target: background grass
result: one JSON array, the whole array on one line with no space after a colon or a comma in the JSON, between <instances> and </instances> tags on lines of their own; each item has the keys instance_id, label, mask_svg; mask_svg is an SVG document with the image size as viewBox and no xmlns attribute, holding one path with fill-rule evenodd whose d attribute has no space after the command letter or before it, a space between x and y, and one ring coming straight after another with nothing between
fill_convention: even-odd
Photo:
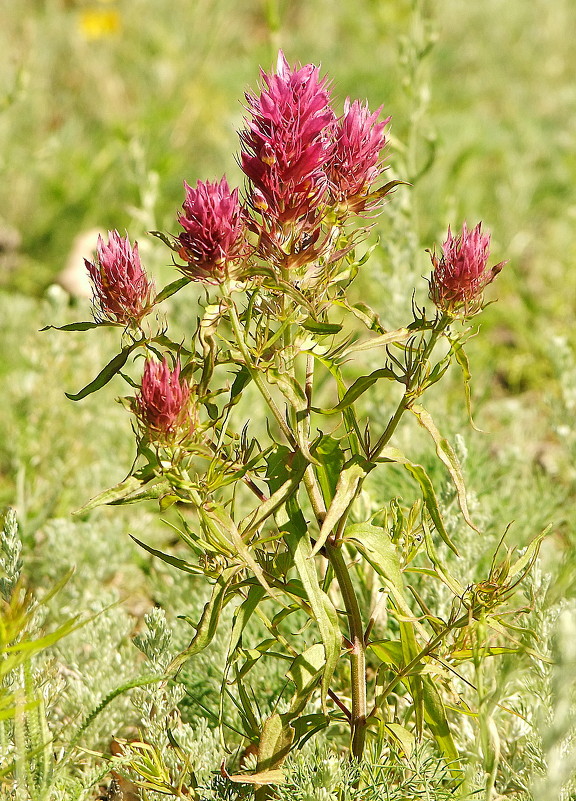
<instances>
[{"instance_id":1,"label":"background grass","mask_svg":"<svg viewBox=\"0 0 576 801\"><path fill-rule=\"evenodd\" d=\"M257 0L174 0L170 5L149 0L26 0L25 5L0 0L0 313L2 401L0 408L0 502L17 508L29 581L36 588L47 587L74 564L77 572L51 608L54 624L76 610L94 611L121 600L86 629L61 643L54 670L64 679L53 718L64 727L92 708L104 693L145 667L129 637L142 628L142 614L158 603L166 608L176 648L190 633L173 618L200 610L205 590L156 563L131 544L127 531L159 543L170 538L153 509L101 510L86 519L70 519L71 511L126 474L132 459L132 435L124 411L112 402L120 383L77 405L62 394L82 387L115 351L115 337L37 332L44 325L89 318L89 301L70 298L52 285L66 263L76 235L94 227L128 229L161 284L171 278L166 252L145 234L153 228L174 231L184 181L228 176L231 183L242 182L236 161L243 92L256 86L259 65L269 70L281 45L290 61L319 62L333 80L336 97L359 96L392 115L390 172L414 185L397 191L372 236L379 243L357 290L391 325L403 322L415 281L423 301L429 261L424 249L441 241L447 226L482 221L493 232L493 261L510 260L489 296L500 299L483 312L479 334L469 343L476 422L489 433L476 433L467 425L463 393L457 376L436 388L431 402L446 434L463 436L466 473L486 537L481 542L468 537L460 570L471 581L485 574L491 549L512 519L511 541L524 544L550 521L554 526L540 566L538 615L549 646L559 654L557 671L539 677L548 694L538 742L544 765L538 766L528 734L509 736L510 776L502 775L502 793L524 770L526 786L538 794L537 774L552 776L555 756L573 722L570 695L575 670L566 646L574 620L574 546L576 370L574 320L576 294L574 225L576 214L574 3L570 0L399 1ZM121 700L91 729L88 745L103 747L139 711ZM525 664L500 673L501 690L535 705L539 690ZM198 695L212 699L217 693L217 657L223 642L194 669L208 676ZM400 430L408 449L425 463L431 462L429 443L408 429ZM411 491L398 477L370 490L382 501ZM173 309L183 330L194 321L194 304L178 300ZM374 399L375 415L387 397Z\"/></svg>"}]
</instances>

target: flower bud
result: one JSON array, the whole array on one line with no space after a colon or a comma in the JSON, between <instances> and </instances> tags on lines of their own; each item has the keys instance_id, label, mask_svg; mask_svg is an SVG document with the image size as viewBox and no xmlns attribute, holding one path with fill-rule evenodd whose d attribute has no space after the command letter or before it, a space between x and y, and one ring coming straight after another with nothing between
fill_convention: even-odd
<instances>
[{"instance_id":1,"label":"flower bud","mask_svg":"<svg viewBox=\"0 0 576 801\"><path fill-rule=\"evenodd\" d=\"M380 159L380 152L386 144L385 127L391 118L378 122L382 106L371 114L367 104L362 105L358 99L352 102L347 97L344 107L344 114L335 129L335 148L333 156L328 167L328 171L335 202L347 205L353 212L361 212L371 205L370 200L365 197L371 186L381 173L383 169Z\"/></svg>"},{"instance_id":2,"label":"flower bud","mask_svg":"<svg viewBox=\"0 0 576 801\"><path fill-rule=\"evenodd\" d=\"M109 232L107 246L100 235L98 239L97 250L97 259L93 262L84 260L92 284L93 296L94 316L96 320L112 322L126 326L137 326L140 321L152 308L152 300L155 293L154 284L148 277L140 262L137 242L132 248L128 236L122 238L116 230Z\"/></svg>"},{"instance_id":3,"label":"flower bud","mask_svg":"<svg viewBox=\"0 0 576 801\"><path fill-rule=\"evenodd\" d=\"M461 235L453 236L449 227L447 239L442 245L442 256L438 257L435 252L431 252L433 271L429 281L430 297L441 311L454 315L470 316L482 308L482 294L484 289L502 269L506 262L502 262L491 268L487 268L491 235L482 233L481 222L470 232L464 222Z\"/></svg>"},{"instance_id":4,"label":"flower bud","mask_svg":"<svg viewBox=\"0 0 576 801\"><path fill-rule=\"evenodd\" d=\"M248 116L240 136L242 148L241 167L251 183L251 195L259 199L257 207L265 217L269 228L291 226L299 230L314 226L327 189L325 167L333 152L332 131L336 116L330 106L330 95L326 79L320 77L319 68L311 64L291 68L280 50L276 72L271 74L262 73L261 93L246 95Z\"/></svg>"},{"instance_id":5,"label":"flower bud","mask_svg":"<svg viewBox=\"0 0 576 801\"><path fill-rule=\"evenodd\" d=\"M135 412L148 436L153 441L172 441L184 438L191 433L194 426L193 415L190 402L191 390L189 384L180 380L180 363L176 362L175 367L171 370L165 357L161 363L148 359L145 364L140 391L135 400Z\"/></svg>"},{"instance_id":6,"label":"flower bud","mask_svg":"<svg viewBox=\"0 0 576 801\"><path fill-rule=\"evenodd\" d=\"M215 284L235 274L238 270L238 263L245 259L248 251L243 211L239 201L238 188L231 191L225 177L221 181L212 183L199 181L196 188L192 188L185 182L186 197L183 206L184 214L179 215L178 220L184 231L178 235L179 255L188 263L180 269L189 278Z\"/></svg>"}]
</instances>

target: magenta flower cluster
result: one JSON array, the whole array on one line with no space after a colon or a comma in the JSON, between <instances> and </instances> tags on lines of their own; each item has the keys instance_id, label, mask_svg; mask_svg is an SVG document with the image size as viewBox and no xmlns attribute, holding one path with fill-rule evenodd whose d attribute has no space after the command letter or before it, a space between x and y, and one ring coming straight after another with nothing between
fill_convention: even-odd
<instances>
[{"instance_id":1,"label":"magenta flower cluster","mask_svg":"<svg viewBox=\"0 0 576 801\"><path fill-rule=\"evenodd\" d=\"M183 206L184 213L179 215L178 220L184 231L178 235L179 256L187 263L181 269L184 274L193 279L202 280L208 283L217 283L233 273L233 265L242 261L248 254L245 225L245 216L239 200L238 189L230 190L227 180L224 176L220 182L198 182L196 189L192 188L185 182L186 197Z\"/></svg>"},{"instance_id":2,"label":"magenta flower cluster","mask_svg":"<svg viewBox=\"0 0 576 801\"><path fill-rule=\"evenodd\" d=\"M247 273L241 267L252 253L270 262L294 268L314 260L322 250L312 247L321 237L321 225L332 208L342 217L354 213L361 213L370 206L369 191L382 170L379 154L386 143L385 129L388 119L378 123L379 111L373 113L358 101L346 101L344 114L340 119L333 110L327 79L321 77L318 67L311 65L290 67L280 51L276 72L271 74L262 73L260 93L247 93L245 126L239 133L241 145L240 165L247 179L246 207L242 210L236 189L230 192L226 178L217 183L199 181L194 190L185 183L186 195L179 221L184 231L177 236L176 250L185 263L181 271L192 279L215 283ZM252 249L246 244L249 231L256 235Z\"/></svg>"},{"instance_id":3,"label":"magenta flower cluster","mask_svg":"<svg viewBox=\"0 0 576 801\"><path fill-rule=\"evenodd\" d=\"M431 255L433 270L430 280L430 297L441 311L454 314L462 313L466 316L474 312L481 306L483 290L501 270L506 262L502 262L490 268L487 267L490 249L490 235L483 233L481 222L470 232L464 222L461 234L454 236L449 227L447 239L442 245L442 254L439 258L434 251Z\"/></svg>"},{"instance_id":4,"label":"magenta flower cluster","mask_svg":"<svg viewBox=\"0 0 576 801\"><path fill-rule=\"evenodd\" d=\"M320 270L321 258L338 260L344 249L328 255L349 215L371 214L382 203L388 186L380 191L374 186L384 168L380 155L387 141L385 130L390 118L380 119L382 107L371 113L367 103L346 99L342 116L333 111L329 82L313 64L290 66L280 50L275 73L262 73L259 93L247 93L245 126L240 132L241 151L239 162L247 180L244 203L237 188L231 189L225 176L219 181L198 181L195 188L185 183L185 197L178 221L182 230L170 242L183 264L177 265L187 279L221 285L229 280L244 281L275 271L279 278L296 280ZM99 236L96 260L85 262L92 283L95 320L136 329L155 304L155 290L140 261L137 244L111 230L107 245ZM431 299L443 314L467 317L481 309L483 291L505 263L487 269L490 239L479 224L470 232L465 224L460 235L454 236L449 228L440 256L431 253L433 270L429 282ZM152 438L170 440L189 432L194 425L190 409L190 386L180 380L180 366L147 361L135 412Z\"/></svg>"},{"instance_id":5,"label":"magenta flower cluster","mask_svg":"<svg viewBox=\"0 0 576 801\"><path fill-rule=\"evenodd\" d=\"M185 438L193 430L193 420L190 401L191 390L189 384L181 379L179 362L171 369L165 357L161 363L148 359L145 364L140 391L135 400L135 411L150 439L158 441L174 441Z\"/></svg>"},{"instance_id":6,"label":"magenta flower cluster","mask_svg":"<svg viewBox=\"0 0 576 801\"><path fill-rule=\"evenodd\" d=\"M251 184L251 200L254 206L281 227L303 222L324 198L328 189L326 167L333 154L336 117L330 105L330 96L326 79L321 79L318 68L312 65L291 69L280 52L276 74L270 75L262 74L262 88L259 95L246 94L248 115L246 128L239 133L242 146L241 165Z\"/></svg>"},{"instance_id":7,"label":"magenta flower cluster","mask_svg":"<svg viewBox=\"0 0 576 801\"><path fill-rule=\"evenodd\" d=\"M127 236L123 238L116 230L109 232L108 244L104 244L102 237L98 236L97 259L93 262L84 260L92 284L94 313L97 320L135 327L151 309L155 291L154 284L148 277L141 264L137 242L132 247Z\"/></svg>"}]
</instances>

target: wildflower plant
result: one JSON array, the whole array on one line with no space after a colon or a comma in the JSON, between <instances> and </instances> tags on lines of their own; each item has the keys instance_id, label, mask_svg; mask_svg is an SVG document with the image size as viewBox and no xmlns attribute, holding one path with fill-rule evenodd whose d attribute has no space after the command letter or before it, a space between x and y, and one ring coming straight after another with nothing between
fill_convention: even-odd
<instances>
[{"instance_id":1,"label":"wildflower plant","mask_svg":"<svg viewBox=\"0 0 576 801\"><path fill-rule=\"evenodd\" d=\"M170 248L179 277L157 294L141 265L136 246L112 231L107 245L99 241L97 263L86 263L94 286L94 321L63 326L63 330L85 330L111 324L123 327L121 350L90 384L69 398L79 400L120 375L137 393L121 400L136 420L137 458L127 479L89 502L85 508L155 499L162 511L176 504L180 522L174 524L190 556L163 553L142 542L149 552L191 575L203 575L213 588L189 647L173 659L165 674L175 678L184 663L211 643L226 605L234 606L224 688L235 686L245 748L256 756L252 775L231 775L231 781L265 785L281 781L280 767L288 754L319 731L332 726L349 729L351 756L360 761L367 741L410 753L415 742L428 735L446 762L451 783L463 777L451 719L443 699L467 715L452 679L482 654L499 654L508 631L509 599L536 557L540 536L519 557L507 552L479 585L463 586L440 556L446 548L458 555L458 544L447 531L430 475L393 443L400 420L409 417L426 430L454 484L463 521L473 529L459 458L421 402L427 390L442 379L453 360L461 366L468 391L469 371L464 349L471 319L483 308L483 291L503 265L488 268L490 237L478 226L447 237L440 256L431 252L430 310L412 303L412 316L402 328L388 332L366 303L354 303L349 290L358 272L369 270L367 257L358 259L355 248L399 181L382 182L388 121L359 101L347 99L341 116L334 109L329 82L314 65L291 66L280 52L276 71L262 74L260 89L247 95L239 161L247 181L242 193L223 179L187 185L177 233L152 232ZM403 509L395 498L359 520L359 499L372 472L388 470L391 464L405 469L422 495L412 509ZM169 338L166 318L156 313L164 301L193 282L203 283L207 299L195 330L180 343ZM248 674L260 660L281 660L288 683L263 715L247 690ZM362 419L363 396L380 381L400 385L396 404L378 419ZM429 608L410 582L416 573L442 585L453 599L448 615ZM371 570L393 624L383 631L360 589L360 574ZM370 352L376 368L350 379L354 357ZM140 383L122 371L131 356L145 356ZM245 643L251 618L257 618L268 634L260 643ZM268 425L254 435L254 391L259 395ZM342 663L348 661L350 674L344 681ZM367 672L367 655L377 671Z\"/></svg>"}]
</instances>

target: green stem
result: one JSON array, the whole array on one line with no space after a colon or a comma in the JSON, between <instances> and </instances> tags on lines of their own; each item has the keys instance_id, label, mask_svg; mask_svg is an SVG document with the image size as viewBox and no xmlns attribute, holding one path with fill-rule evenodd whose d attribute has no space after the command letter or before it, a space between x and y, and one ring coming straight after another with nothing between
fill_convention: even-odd
<instances>
[{"instance_id":1,"label":"green stem","mask_svg":"<svg viewBox=\"0 0 576 801\"><path fill-rule=\"evenodd\" d=\"M230 295L224 295L228 303L228 308L231 326L246 367L252 379L269 407L281 430L287 440L294 449L298 447L296 440L290 428L287 424L281 412L270 393L262 376L258 370L253 366L251 357L245 342L240 322L235 304Z\"/></svg>"},{"instance_id":2,"label":"green stem","mask_svg":"<svg viewBox=\"0 0 576 801\"><path fill-rule=\"evenodd\" d=\"M354 758L360 760L363 753L366 734L367 703L366 696L366 669L365 648L362 619L358 601L344 556L342 548L327 542L325 548L327 557L331 563L341 591L345 608L348 616L351 646L350 653L351 679L351 696L352 700L351 717L352 739L351 751Z\"/></svg>"},{"instance_id":3,"label":"green stem","mask_svg":"<svg viewBox=\"0 0 576 801\"><path fill-rule=\"evenodd\" d=\"M409 382L395 412L383 433L369 455L369 459L373 461L379 456L392 437L398 425L403 414L415 400L415 392L416 388L415 381L419 374L419 370L415 370L412 378ZM429 340L420 357L420 364L424 364L428 359L439 338L452 319L447 314L443 314L438 319L433 329Z\"/></svg>"}]
</instances>

